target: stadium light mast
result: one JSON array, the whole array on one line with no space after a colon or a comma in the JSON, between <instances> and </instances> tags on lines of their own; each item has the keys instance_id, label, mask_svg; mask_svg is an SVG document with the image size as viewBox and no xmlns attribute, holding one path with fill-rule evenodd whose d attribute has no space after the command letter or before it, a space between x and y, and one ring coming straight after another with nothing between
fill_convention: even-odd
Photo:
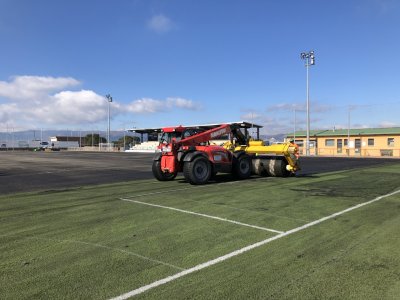
<instances>
[{"instance_id":1,"label":"stadium light mast","mask_svg":"<svg viewBox=\"0 0 400 300\"><path fill-rule=\"evenodd\" d=\"M108 151L110 151L110 105L112 101L113 100L111 95L109 94L107 94L106 97L108 101L108 122L107 135Z\"/></svg>"},{"instance_id":2,"label":"stadium light mast","mask_svg":"<svg viewBox=\"0 0 400 300\"><path fill-rule=\"evenodd\" d=\"M296 108L294 104L293 108L294 112L294 118L293 122L294 120L293 125L294 123L293 132L293 141L295 144L296 136Z\"/></svg>"},{"instance_id":3,"label":"stadium light mast","mask_svg":"<svg viewBox=\"0 0 400 300\"><path fill-rule=\"evenodd\" d=\"M306 98L307 123L307 127L306 146L306 155L309 156L310 154L310 114L309 93L309 68L311 65L315 65L315 58L314 51L308 51L310 52L305 52L301 53L301 59L305 61L306 71L306 94L307 100Z\"/></svg>"}]
</instances>

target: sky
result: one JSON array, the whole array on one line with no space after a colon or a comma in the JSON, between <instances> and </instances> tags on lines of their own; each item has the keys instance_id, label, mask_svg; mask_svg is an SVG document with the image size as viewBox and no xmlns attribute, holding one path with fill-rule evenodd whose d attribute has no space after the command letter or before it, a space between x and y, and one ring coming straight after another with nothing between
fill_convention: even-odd
<instances>
[{"instance_id":1,"label":"sky","mask_svg":"<svg viewBox=\"0 0 400 300\"><path fill-rule=\"evenodd\" d=\"M262 0L112 0L0 0L0 131L40 128L47 129L106 130L110 103L111 130L229 122L243 120L263 125L262 134L288 133L306 128L306 67L299 53L314 50L317 63L309 68L310 112L310 129L378 127L400 126L400 0L288 0L284 1ZM112 96L113 102L109 103L106 98L107 93Z\"/></svg>"}]
</instances>

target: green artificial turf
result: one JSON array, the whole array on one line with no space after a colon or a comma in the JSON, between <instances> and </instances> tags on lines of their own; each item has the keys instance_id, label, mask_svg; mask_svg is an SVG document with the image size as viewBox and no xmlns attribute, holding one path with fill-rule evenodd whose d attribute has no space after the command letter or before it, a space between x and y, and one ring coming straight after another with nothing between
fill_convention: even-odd
<instances>
[{"instance_id":1,"label":"green artificial turf","mask_svg":"<svg viewBox=\"0 0 400 300\"><path fill-rule=\"evenodd\" d=\"M212 219L120 200L124 198L210 215L281 231L289 230L374 198L400 189L400 163L390 166L289 178L258 178L237 182L228 182L203 186L191 186L180 179L170 182L147 180L79 188L0 196L0 299L107 299L127 292L275 235L275 233ZM278 240L146 292L136 297L147 299L266 299L320 299L324 298L397 299L400 294L400 193Z\"/></svg>"}]
</instances>

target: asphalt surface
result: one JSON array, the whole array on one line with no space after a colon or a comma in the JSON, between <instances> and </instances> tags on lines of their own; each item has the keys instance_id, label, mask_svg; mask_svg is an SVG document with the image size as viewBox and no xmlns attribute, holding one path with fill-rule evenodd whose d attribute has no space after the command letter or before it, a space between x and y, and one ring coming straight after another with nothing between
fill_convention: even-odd
<instances>
[{"instance_id":1,"label":"asphalt surface","mask_svg":"<svg viewBox=\"0 0 400 300\"><path fill-rule=\"evenodd\" d=\"M51 152L3 151L0 155L0 194L7 194L20 192L56 190L82 186L154 178L151 171L152 158L155 154L147 153L67 152L69 151ZM306 176L320 173L388 164L400 163L400 159L374 158L339 158L317 157L301 157L301 164L302 170L298 172L296 176Z\"/></svg>"}]
</instances>

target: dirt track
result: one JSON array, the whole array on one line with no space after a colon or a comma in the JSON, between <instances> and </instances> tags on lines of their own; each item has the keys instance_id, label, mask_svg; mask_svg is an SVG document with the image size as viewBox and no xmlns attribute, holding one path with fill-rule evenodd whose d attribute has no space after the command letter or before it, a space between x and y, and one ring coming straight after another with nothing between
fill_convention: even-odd
<instances>
[{"instance_id":1,"label":"dirt track","mask_svg":"<svg viewBox=\"0 0 400 300\"><path fill-rule=\"evenodd\" d=\"M0 153L0 194L6 194L20 192L59 189L88 185L119 182L140 179L152 179L151 167L153 154L145 153L108 153L86 152L33 152L9 151ZM301 162L302 170L297 174L300 176L363 167L385 164L400 163L400 159L362 158L342 158L302 157Z\"/></svg>"}]
</instances>

